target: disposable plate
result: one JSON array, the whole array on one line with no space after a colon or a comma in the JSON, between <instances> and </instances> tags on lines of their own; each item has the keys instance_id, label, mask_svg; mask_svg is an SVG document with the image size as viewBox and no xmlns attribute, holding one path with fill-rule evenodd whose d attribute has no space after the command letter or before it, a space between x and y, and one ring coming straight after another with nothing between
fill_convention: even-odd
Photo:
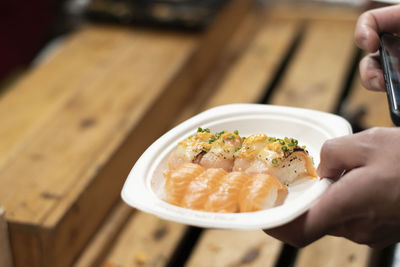
<instances>
[{"instance_id":1,"label":"disposable plate","mask_svg":"<svg viewBox=\"0 0 400 267\"><path fill-rule=\"evenodd\" d=\"M129 205L138 209L158 216L165 219L185 224L203 227L233 229L265 229L275 227L286 223L294 219L306 211L321 196L331 183L329 179L323 178L300 181L289 186L288 196L283 205L273 208L256 212L240 213L215 213L186 209L172 205L163 200L163 193L164 179L163 172L167 167L167 157L180 141L195 133L198 127L208 128L213 132L238 130L241 136L246 136L258 133L264 133L269 136L282 137L292 137L298 139L300 145L304 145L313 158L316 167L319 163L319 152L324 142L329 139L349 134L352 132L350 125L346 120L336 115L312 110L280 106L253 104L231 104L210 109L197 115L173 128L158 139L143 153L132 169L125 183L121 193L122 199Z\"/></svg>"}]
</instances>

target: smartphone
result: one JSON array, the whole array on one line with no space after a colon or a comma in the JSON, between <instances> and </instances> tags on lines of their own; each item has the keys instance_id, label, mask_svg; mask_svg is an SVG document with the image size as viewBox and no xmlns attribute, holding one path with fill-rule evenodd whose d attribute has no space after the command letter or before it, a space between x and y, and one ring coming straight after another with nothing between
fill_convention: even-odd
<instances>
[{"instance_id":1,"label":"smartphone","mask_svg":"<svg viewBox=\"0 0 400 267\"><path fill-rule=\"evenodd\" d=\"M395 125L400 126L400 37L396 35L389 33L383 33L380 37L380 51L381 61L384 77L388 100L390 111L391 119Z\"/></svg>"}]
</instances>

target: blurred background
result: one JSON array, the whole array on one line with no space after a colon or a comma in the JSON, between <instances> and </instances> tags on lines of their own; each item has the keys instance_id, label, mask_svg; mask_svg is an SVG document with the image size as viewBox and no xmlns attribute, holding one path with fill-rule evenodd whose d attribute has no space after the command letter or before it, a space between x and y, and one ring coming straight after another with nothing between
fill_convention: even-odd
<instances>
[{"instance_id":1,"label":"blurred background","mask_svg":"<svg viewBox=\"0 0 400 267\"><path fill-rule=\"evenodd\" d=\"M1 3L0 46L1 55L0 72L0 88L6 87L29 65L38 61L56 45L58 39L87 22L95 22L164 28L191 31L200 31L205 29L216 14L230 0L205 0L201 1L191 0L58 0L42 0L38 1L19 0L15 1L8 1ZM292 2L318 2L334 4L345 4L357 6L371 5L371 1L363 0L319 0L312 1L301 0ZM261 4L269 4L274 0L257 0ZM291 2L285 0L282 2Z\"/></svg>"},{"instance_id":2,"label":"blurred background","mask_svg":"<svg viewBox=\"0 0 400 267\"><path fill-rule=\"evenodd\" d=\"M358 16L365 10L390 4L379 1L354 0L24 0L0 2L0 183L0 266L34 267L93 266L179 266L200 267L204 266L331 267L400 267L400 251L395 245L379 250L334 237L326 237L302 249L297 249L272 238L259 231L228 231L198 228L163 220L127 206L120 200L120 191L132 166L147 147L170 128L201 111L219 105L234 103L257 103L308 108L336 114L348 119L355 133L376 126L393 126L388 113L386 95L363 90L358 73L358 64L364 53L355 46L353 34Z\"/></svg>"}]
</instances>

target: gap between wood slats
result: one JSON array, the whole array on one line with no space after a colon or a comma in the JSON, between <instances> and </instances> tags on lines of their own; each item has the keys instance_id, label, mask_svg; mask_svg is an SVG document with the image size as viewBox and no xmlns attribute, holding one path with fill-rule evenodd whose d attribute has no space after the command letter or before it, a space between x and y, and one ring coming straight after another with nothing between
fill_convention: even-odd
<instances>
[{"instance_id":1,"label":"gap between wood slats","mask_svg":"<svg viewBox=\"0 0 400 267\"><path fill-rule=\"evenodd\" d=\"M264 103L268 99L270 95L269 91L273 89L275 85L280 79L283 75L286 67L292 55L295 51L301 39L303 31L302 27L300 27L300 31L297 27L297 35L293 37L287 49L283 54L280 61L277 65L276 70L270 77L274 77L269 82L270 85L267 88L263 90L265 94L261 94L259 98L252 102L257 103ZM194 228L190 227L186 233L185 237L180 244L174 255L168 265L169 266L184 266L189 256L193 251L195 245L204 233L204 230L199 228ZM276 266L286 266L288 263L288 259L294 259L293 248L285 246L279 256L277 260ZM179 249L182 247L186 248L183 250ZM265 238L268 239L267 235Z\"/></svg>"}]
</instances>

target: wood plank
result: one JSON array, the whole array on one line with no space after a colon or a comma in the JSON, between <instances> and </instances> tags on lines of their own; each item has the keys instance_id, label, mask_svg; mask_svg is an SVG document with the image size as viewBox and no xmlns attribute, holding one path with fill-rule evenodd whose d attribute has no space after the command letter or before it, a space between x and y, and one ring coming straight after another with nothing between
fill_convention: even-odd
<instances>
[{"instance_id":1,"label":"wood plank","mask_svg":"<svg viewBox=\"0 0 400 267\"><path fill-rule=\"evenodd\" d=\"M261 101L266 89L276 74L277 70L289 48L293 42L300 25L292 21L282 20L266 20L254 39L234 65L230 69L228 74L219 87L210 103L207 104L207 108L223 104L246 102L248 103Z\"/></svg>"},{"instance_id":2,"label":"wood plank","mask_svg":"<svg viewBox=\"0 0 400 267\"><path fill-rule=\"evenodd\" d=\"M278 87L270 102L272 104L284 105L315 109L328 112L332 112L338 102L343 89L344 83L356 50L353 43L353 37L354 23L350 21L342 21L317 19L319 20L308 20L302 41L290 63L281 83ZM364 246L358 245L345 239L330 237L326 237L299 251L297 266L354 266L352 265L342 265L345 263L360 266L368 261L370 250Z\"/></svg>"},{"instance_id":3,"label":"wood plank","mask_svg":"<svg viewBox=\"0 0 400 267\"><path fill-rule=\"evenodd\" d=\"M14 86L0 97L0 114L2 114L2 126L0 130L0 170L17 155L34 136L39 134L43 126L68 99L87 83L88 78L99 77L106 75L104 65L114 65L122 55L120 50L133 40L126 39L126 31L113 27L97 27L95 31L89 26L68 37L63 47L63 52L54 59L31 70Z\"/></svg>"},{"instance_id":4,"label":"wood plank","mask_svg":"<svg viewBox=\"0 0 400 267\"><path fill-rule=\"evenodd\" d=\"M120 235L116 242L116 244L107 256L102 266L164 266L168 261L186 229L186 226L171 222L162 220L152 215L140 212L137 212L129 222Z\"/></svg>"},{"instance_id":5,"label":"wood plank","mask_svg":"<svg viewBox=\"0 0 400 267\"><path fill-rule=\"evenodd\" d=\"M214 90L215 92L202 108L206 109L214 106L238 102L249 103L259 102L265 92L266 87L272 80L281 62L292 43L300 25L293 21L281 20L265 20L244 50L228 68L225 74ZM186 266L239 266L243 265L258 266L274 266L282 246L281 242L267 236L260 231L207 230L198 243Z\"/></svg>"},{"instance_id":6,"label":"wood plank","mask_svg":"<svg viewBox=\"0 0 400 267\"><path fill-rule=\"evenodd\" d=\"M368 266L369 255L370 251L369 247L350 242L346 239L334 237L326 237L317 241L300 251L295 263L294 267L315 267L319 266L330 267L342 266L351 267L363 267Z\"/></svg>"},{"instance_id":7,"label":"wood plank","mask_svg":"<svg viewBox=\"0 0 400 267\"><path fill-rule=\"evenodd\" d=\"M332 111L337 104L345 81L346 75L350 68L355 50L353 39L354 24L349 22L322 20L309 22L304 34L303 39L289 65L286 71L287 75L283 79L272 98L271 103L279 105L288 105L298 107L308 108L326 111Z\"/></svg>"},{"instance_id":8,"label":"wood plank","mask_svg":"<svg viewBox=\"0 0 400 267\"><path fill-rule=\"evenodd\" d=\"M12 262L12 258L9 241L9 237L6 219L5 218L5 213L4 209L0 206L0 266L5 267L11 267L13 266Z\"/></svg>"},{"instance_id":9,"label":"wood plank","mask_svg":"<svg viewBox=\"0 0 400 267\"><path fill-rule=\"evenodd\" d=\"M188 36L176 36L152 32L138 32L126 31L124 46L119 50L120 54L114 64L104 64L104 75L89 77L79 89L59 110L35 139L29 143L14 161L9 163L1 172L0 189L1 201L9 212L7 218L12 223L32 226L32 234L39 234L37 228L48 229L41 232L39 243L45 243L37 248L45 251L34 253L41 256L46 250L46 258L41 259L50 263L54 261L67 263L79 250L105 212L115 200L124 177L118 171L113 178L103 179L104 191L90 192L99 198L95 193L100 193L109 200L99 205L87 202L87 211L83 206L73 206L82 193L87 197L86 189L96 177L100 168L105 164L118 146L143 115L169 82L181 68L197 46L195 40ZM17 265L31 265L29 257L17 257ZM65 213L69 219L69 227L53 228L64 219ZM27 249L20 243L12 242L14 249L24 255L23 251ZM85 216L91 216L91 220L85 220ZM70 207L75 207L75 211L69 211ZM40 85L30 84L33 88ZM155 74L159 79L152 79ZM65 246L69 247L66 254ZM69 73L64 73L66 79ZM152 64L157 60L159 64ZM37 262L41 266L46 264ZM13 230L10 235L13 239Z\"/></svg>"},{"instance_id":10,"label":"wood plank","mask_svg":"<svg viewBox=\"0 0 400 267\"><path fill-rule=\"evenodd\" d=\"M46 120L46 126L28 142L24 146L17 158L10 160L1 172L0 184L7 185L8 191L4 186L0 186L0 200L10 211L7 217L9 221L13 248L17 266L67 266L80 251L105 215L119 197L120 188L134 161L147 146L166 129L172 119L193 88L210 70L211 66L240 20L236 19L244 13L249 5L249 1L237 0L217 20L214 27L204 35L200 41L196 36L128 29L124 29L118 49L111 62L104 60L96 63L102 71L93 75L85 75L81 82L71 89L74 92L69 94L65 101L60 101L56 109L37 114L37 116L49 116ZM98 50L99 55L106 52L100 50L113 37L107 36L103 42L81 43L89 49ZM75 60L74 56L66 57L62 51L53 61ZM79 55L87 61L95 60L96 54L86 53ZM59 76L64 79L73 79L66 70ZM40 88L40 82L28 84L34 89ZM99 30L93 26L92 31Z\"/></svg>"},{"instance_id":11,"label":"wood plank","mask_svg":"<svg viewBox=\"0 0 400 267\"><path fill-rule=\"evenodd\" d=\"M343 105L341 112L347 118L353 123L364 129L370 128L375 126L390 127L395 125L391 121L388 103L386 94L381 92L375 92L367 90L362 86L358 73L356 79L348 97Z\"/></svg>"},{"instance_id":12,"label":"wood plank","mask_svg":"<svg viewBox=\"0 0 400 267\"><path fill-rule=\"evenodd\" d=\"M270 13L263 10L254 10L247 17L228 45L222 58L222 64L214 73L215 77L209 77L199 90L199 94L192 98L184 110L183 109L177 123L203 110L219 105L235 103L256 103L260 101L265 93L268 86L274 78L278 68L293 42L301 25L294 21L282 20L278 19L274 20L267 19ZM248 28L253 27L253 32Z\"/></svg>"},{"instance_id":13,"label":"wood plank","mask_svg":"<svg viewBox=\"0 0 400 267\"><path fill-rule=\"evenodd\" d=\"M217 104L225 104L235 102L238 93L244 102L254 102L259 100L260 95L264 90L264 84L272 78L274 72L272 68L277 66L286 50L293 40L294 33L297 27L295 23L290 23L280 22L267 24L259 29L255 33L249 28L256 26L261 18L263 21L264 13L250 13L244 20L235 35L224 50L222 57L222 61L227 62L222 64L221 69L227 68L226 72L218 77L222 80L214 81L212 85L206 82L197 92L201 94L208 90L217 90L218 93L202 97L200 102L195 96L194 98L196 105L189 101L179 120L184 116L190 116L202 109L210 107ZM268 248L275 248L278 252L281 245L280 242L271 239L261 232L257 234L252 234L260 240L257 244L261 250L262 256L256 261L260 263L264 261L273 264L275 257L279 254L274 250L268 250ZM132 244L123 244L123 241L118 241L111 255L107 257L106 263L125 266L129 262L133 263ZM241 91L243 84L235 84L232 80L237 79L236 76L246 79L255 62L258 62L257 73L255 76L258 80L252 83L247 89L253 92L246 94ZM230 240L241 244L245 239L244 232L236 231L223 231L225 236L225 234L230 236ZM256 253L257 248L254 247L254 243L244 243L243 253ZM225 258L227 251L223 253L215 252L213 257ZM141 231L147 231L148 237L151 232L145 226ZM286 31L280 31L278 35L277 25ZM266 252L273 253L274 257L269 257ZM228 88L232 85L236 85L238 89ZM210 238L219 238L211 233ZM201 254L203 245L201 243L199 246ZM150 266L154 259L150 259L148 263ZM245 52L238 54L246 46ZM196 252L193 257L201 257ZM245 70L241 71L243 65L245 66ZM137 240L130 242L140 243ZM146 249L141 246L143 252ZM135 223L133 218L131 224ZM160 257L155 255L150 257ZM265 261L266 256L269 260ZM264 54L265 50L269 52ZM250 254L246 257L252 257ZM216 235L220 235L218 231ZM263 242L267 239L267 243Z\"/></svg>"},{"instance_id":14,"label":"wood plank","mask_svg":"<svg viewBox=\"0 0 400 267\"><path fill-rule=\"evenodd\" d=\"M261 231L239 231L217 230L208 230L201 238L196 247L192 256L186 266L190 267L205 266L262 266L264 267L273 266L281 249L281 244Z\"/></svg>"},{"instance_id":15,"label":"wood plank","mask_svg":"<svg viewBox=\"0 0 400 267\"><path fill-rule=\"evenodd\" d=\"M112 248L112 245L119 234L126 225L131 218L135 210L130 207L126 204L121 201L116 206L107 218L101 227L97 232L98 232L91 241L89 245L85 249L85 250L73 264L74 267L80 267L101 266L102 262L110 249Z\"/></svg>"}]
</instances>

